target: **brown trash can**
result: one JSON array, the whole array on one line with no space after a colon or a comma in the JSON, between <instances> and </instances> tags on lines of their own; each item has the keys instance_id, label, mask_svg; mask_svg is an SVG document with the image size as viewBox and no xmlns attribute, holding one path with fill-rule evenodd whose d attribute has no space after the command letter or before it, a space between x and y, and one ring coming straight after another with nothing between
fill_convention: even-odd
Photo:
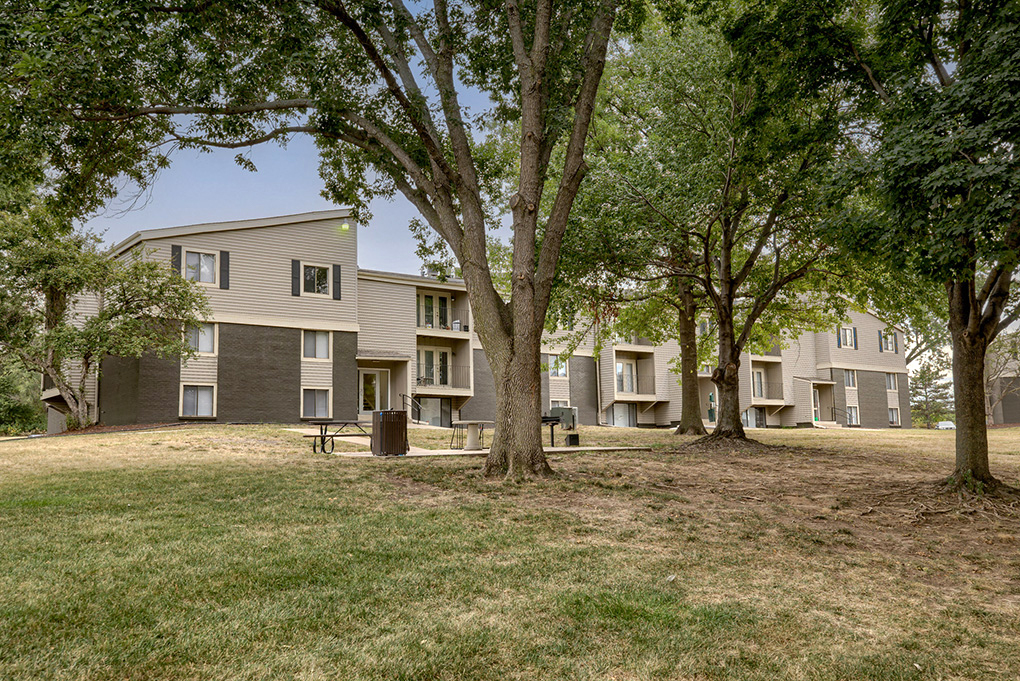
<instances>
[{"instance_id":1,"label":"brown trash can","mask_svg":"<svg viewBox=\"0 0 1020 681\"><path fill-rule=\"evenodd\" d=\"M374 456L394 456L405 455L408 451L407 424L407 412L399 410L373 411L372 420L371 451Z\"/></svg>"}]
</instances>

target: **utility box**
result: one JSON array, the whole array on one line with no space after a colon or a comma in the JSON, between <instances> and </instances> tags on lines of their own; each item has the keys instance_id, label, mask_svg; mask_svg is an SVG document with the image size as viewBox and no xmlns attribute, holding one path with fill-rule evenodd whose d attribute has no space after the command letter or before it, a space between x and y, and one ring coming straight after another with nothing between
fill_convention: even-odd
<instances>
[{"instance_id":1,"label":"utility box","mask_svg":"<svg viewBox=\"0 0 1020 681\"><path fill-rule=\"evenodd\" d=\"M407 421L407 412L400 410L373 411L372 418L371 451L374 456L395 456L404 455L408 452Z\"/></svg>"},{"instance_id":2,"label":"utility box","mask_svg":"<svg viewBox=\"0 0 1020 681\"><path fill-rule=\"evenodd\" d=\"M550 416L559 418L559 425L562 430L576 430L578 423L578 407L554 407L550 409Z\"/></svg>"}]
</instances>

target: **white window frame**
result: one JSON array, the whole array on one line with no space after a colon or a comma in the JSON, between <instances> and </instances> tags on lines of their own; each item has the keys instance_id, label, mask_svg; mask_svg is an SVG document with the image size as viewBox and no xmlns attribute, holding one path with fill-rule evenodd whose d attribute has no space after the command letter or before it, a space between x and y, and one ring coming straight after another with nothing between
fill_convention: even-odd
<instances>
[{"instance_id":1,"label":"white window frame","mask_svg":"<svg viewBox=\"0 0 1020 681\"><path fill-rule=\"evenodd\" d=\"M333 405L332 386L301 385L300 410L300 416L301 420L332 420L333 416ZM305 416L305 390L322 391L326 391L327 416Z\"/></svg>"},{"instance_id":2,"label":"white window frame","mask_svg":"<svg viewBox=\"0 0 1020 681\"><path fill-rule=\"evenodd\" d=\"M313 362L332 362L332 346L333 340L331 331L311 330L307 329L302 331L301 344L301 353L302 361ZM315 333L313 334L324 333L327 335L327 347L326 345L327 356L323 358L317 357L309 357L305 355L305 338L308 333Z\"/></svg>"},{"instance_id":3,"label":"white window frame","mask_svg":"<svg viewBox=\"0 0 1020 681\"><path fill-rule=\"evenodd\" d=\"M453 331L455 297L453 292L433 290L418 290L416 294L416 327L424 329ZM441 322L439 312L440 308L439 299L445 299L446 303L447 317L445 327ZM433 312L433 319L425 319L425 298L431 299ZM460 324L461 328L469 321L461 319Z\"/></svg>"},{"instance_id":4,"label":"white window frame","mask_svg":"<svg viewBox=\"0 0 1020 681\"><path fill-rule=\"evenodd\" d=\"M560 360L561 354L550 354L548 357L548 372L550 378L569 378L568 371L568 360Z\"/></svg>"},{"instance_id":5,"label":"white window frame","mask_svg":"<svg viewBox=\"0 0 1020 681\"><path fill-rule=\"evenodd\" d=\"M180 385L179 396L179 418L186 419L213 419L217 417L218 392L218 387L216 383L188 382L186 383L182 381ZM212 388L212 415L184 415L184 398L185 388Z\"/></svg>"},{"instance_id":6,"label":"white window frame","mask_svg":"<svg viewBox=\"0 0 1020 681\"><path fill-rule=\"evenodd\" d=\"M896 373L888 372L886 374L886 388L888 392L898 391L898 376Z\"/></svg>"},{"instance_id":7,"label":"white window frame","mask_svg":"<svg viewBox=\"0 0 1020 681\"><path fill-rule=\"evenodd\" d=\"M637 361L633 359L624 359L616 358L614 366L614 385L617 394L630 395L637 395L638 381ZM632 373L632 389L628 391L626 388L626 372L625 368L627 364L633 366ZM621 388L621 378L624 379Z\"/></svg>"},{"instance_id":8,"label":"white window frame","mask_svg":"<svg viewBox=\"0 0 1020 681\"><path fill-rule=\"evenodd\" d=\"M752 396L764 399L766 396L767 390L765 387L766 383L764 370L760 369L752 369Z\"/></svg>"},{"instance_id":9,"label":"white window frame","mask_svg":"<svg viewBox=\"0 0 1020 681\"><path fill-rule=\"evenodd\" d=\"M889 421L889 426L896 426L900 425L900 420L899 409L895 407L888 407ZM893 417L895 413L895 420Z\"/></svg>"},{"instance_id":10,"label":"white window frame","mask_svg":"<svg viewBox=\"0 0 1020 681\"><path fill-rule=\"evenodd\" d=\"M840 332L841 348L857 349L854 340L854 327L841 327Z\"/></svg>"},{"instance_id":11,"label":"white window frame","mask_svg":"<svg viewBox=\"0 0 1020 681\"><path fill-rule=\"evenodd\" d=\"M859 407L854 405L847 405L847 425L860 425L859 414Z\"/></svg>"},{"instance_id":12,"label":"white window frame","mask_svg":"<svg viewBox=\"0 0 1020 681\"><path fill-rule=\"evenodd\" d=\"M884 352L891 352L896 353L897 349L897 345L895 337L895 332L883 332L882 339L882 348Z\"/></svg>"},{"instance_id":13,"label":"white window frame","mask_svg":"<svg viewBox=\"0 0 1020 681\"><path fill-rule=\"evenodd\" d=\"M191 250L185 249L183 255L182 265L184 272L184 278L189 281L214 288L219 286L219 252L209 253L203 251ZM209 282L203 281L199 279L191 279L188 275L188 271L187 258L188 254L195 254L200 256L200 263L203 255L213 257L213 280ZM200 275L200 265L198 274Z\"/></svg>"},{"instance_id":14,"label":"white window frame","mask_svg":"<svg viewBox=\"0 0 1020 681\"><path fill-rule=\"evenodd\" d=\"M417 366L416 378L422 378L424 370L427 364L425 361L425 351L433 351L434 357L433 371L430 383L425 386L418 386L428 388L452 388L454 382L453 377L454 355L452 347L448 346L422 345L418 345L416 354ZM441 383L441 363L439 360L440 354L444 352L448 354L449 360L447 367L448 371L447 379L447 383Z\"/></svg>"},{"instance_id":15,"label":"white window frame","mask_svg":"<svg viewBox=\"0 0 1020 681\"><path fill-rule=\"evenodd\" d=\"M211 322L204 322L198 325L199 327L206 326L212 327L212 332L213 350L210 352L199 351L196 347L192 349L195 350L197 356L216 356L218 353L218 324ZM190 344L190 338L188 337L190 328L185 330L186 340Z\"/></svg>"},{"instance_id":16,"label":"white window frame","mask_svg":"<svg viewBox=\"0 0 1020 681\"><path fill-rule=\"evenodd\" d=\"M857 371L853 369L844 369L844 387L856 389L858 387L857 378Z\"/></svg>"},{"instance_id":17,"label":"white window frame","mask_svg":"<svg viewBox=\"0 0 1020 681\"><path fill-rule=\"evenodd\" d=\"M334 284L333 279L333 268L329 265L320 263L300 261L300 274L301 278L300 295L304 297L331 299ZM318 268L322 268L326 270L326 286L327 290L325 294L316 292L309 292L305 290L305 270L307 267Z\"/></svg>"}]
</instances>

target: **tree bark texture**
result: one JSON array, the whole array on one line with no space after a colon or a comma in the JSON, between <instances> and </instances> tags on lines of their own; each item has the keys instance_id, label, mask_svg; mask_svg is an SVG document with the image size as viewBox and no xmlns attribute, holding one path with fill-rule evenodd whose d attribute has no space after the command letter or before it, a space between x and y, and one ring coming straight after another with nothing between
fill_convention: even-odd
<instances>
[{"instance_id":1,"label":"tree bark texture","mask_svg":"<svg viewBox=\"0 0 1020 681\"><path fill-rule=\"evenodd\" d=\"M681 389L682 409L681 420L674 434L695 435L707 435L701 416L700 389L698 378L698 365L696 304L689 286L681 277L679 282L681 304L678 310L678 337L681 355Z\"/></svg>"},{"instance_id":2,"label":"tree bark texture","mask_svg":"<svg viewBox=\"0 0 1020 681\"><path fill-rule=\"evenodd\" d=\"M974 306L974 280L952 281L947 286L950 302L949 311L953 353L953 377L956 418L956 457L953 478L958 484L971 480L993 485L997 482L990 472L987 436L985 390L985 359L987 348L992 339L988 325L980 324L975 317L980 317L982 311Z\"/></svg>"}]
</instances>

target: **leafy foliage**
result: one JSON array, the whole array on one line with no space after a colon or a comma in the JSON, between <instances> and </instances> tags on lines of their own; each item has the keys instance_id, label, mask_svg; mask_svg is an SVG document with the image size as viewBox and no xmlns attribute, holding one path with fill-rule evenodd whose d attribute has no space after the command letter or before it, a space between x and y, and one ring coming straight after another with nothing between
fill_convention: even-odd
<instances>
[{"instance_id":1,"label":"leafy foliage","mask_svg":"<svg viewBox=\"0 0 1020 681\"><path fill-rule=\"evenodd\" d=\"M15 214L0 215L0 350L20 360L23 366L46 376L61 393L69 411L69 422L85 426L93 416L85 392L87 378L97 375L99 364L106 355L137 357L149 351L164 357L192 355L183 333L184 326L199 323L208 313L204 291L172 270L168 264L139 257L112 259L100 249L97 236L68 230L64 221L55 218L41 206Z\"/></svg>"},{"instance_id":2,"label":"leafy foliage","mask_svg":"<svg viewBox=\"0 0 1020 681\"><path fill-rule=\"evenodd\" d=\"M922 424L927 428L931 428L939 421L951 415L953 410L952 391L951 382L944 375L944 367L933 361L926 361L920 365L918 369L911 372L909 384L911 405L911 423Z\"/></svg>"}]
</instances>

